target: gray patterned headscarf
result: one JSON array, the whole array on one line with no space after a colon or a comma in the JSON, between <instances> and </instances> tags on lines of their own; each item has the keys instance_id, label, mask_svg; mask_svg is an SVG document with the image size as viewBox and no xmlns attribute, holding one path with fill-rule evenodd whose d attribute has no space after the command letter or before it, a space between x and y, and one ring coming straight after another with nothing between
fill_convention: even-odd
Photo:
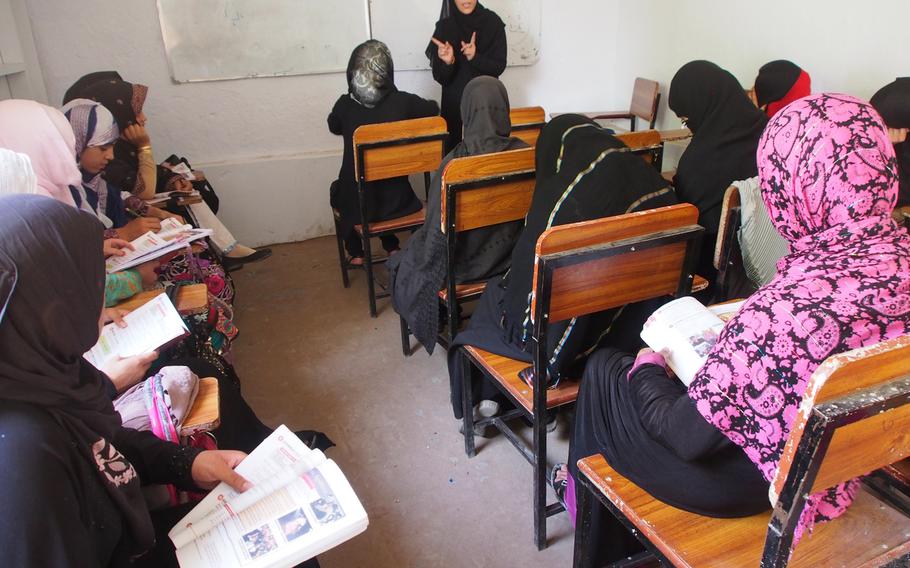
<instances>
[{"instance_id":1,"label":"gray patterned headscarf","mask_svg":"<svg viewBox=\"0 0 910 568\"><path fill-rule=\"evenodd\" d=\"M383 42L376 40L368 40L353 50L347 69L347 77L350 96L360 104L368 108L373 108L391 92L395 91L394 78L394 68L391 54L388 48Z\"/></svg>"}]
</instances>

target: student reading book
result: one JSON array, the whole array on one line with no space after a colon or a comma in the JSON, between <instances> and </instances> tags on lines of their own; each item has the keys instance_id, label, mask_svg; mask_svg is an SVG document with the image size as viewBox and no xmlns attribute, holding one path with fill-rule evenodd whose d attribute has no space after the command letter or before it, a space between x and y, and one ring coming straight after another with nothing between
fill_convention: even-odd
<instances>
[{"instance_id":1,"label":"student reading book","mask_svg":"<svg viewBox=\"0 0 910 568\"><path fill-rule=\"evenodd\" d=\"M368 516L341 470L320 451L307 448L292 432L282 425L236 467L236 472L252 483L253 487L240 494L225 483L221 483L169 532L182 568L227 568L238 566L261 568L288 568L338 545L364 531L368 524Z\"/></svg>"}]
</instances>

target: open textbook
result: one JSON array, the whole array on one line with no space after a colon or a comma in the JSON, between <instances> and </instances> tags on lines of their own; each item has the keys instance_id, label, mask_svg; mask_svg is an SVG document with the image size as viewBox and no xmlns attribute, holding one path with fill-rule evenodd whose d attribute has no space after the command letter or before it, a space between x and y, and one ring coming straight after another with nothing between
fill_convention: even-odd
<instances>
[{"instance_id":1,"label":"open textbook","mask_svg":"<svg viewBox=\"0 0 910 568\"><path fill-rule=\"evenodd\" d=\"M715 344L726 320L738 311L743 302L721 304L710 308L706 307L693 297L687 296L671 301L658 309L646 320L640 336L650 348L657 352L663 352L668 365L682 382L687 386L691 383L695 375L704 364L710 351Z\"/></svg>"},{"instance_id":2,"label":"open textbook","mask_svg":"<svg viewBox=\"0 0 910 568\"><path fill-rule=\"evenodd\" d=\"M308 448L286 427L281 425L236 467L236 471L252 483L253 487L240 495L222 482L168 533L175 546L181 568L289 568L332 548L364 531L368 524L368 516L341 470L320 451Z\"/></svg>"},{"instance_id":3,"label":"open textbook","mask_svg":"<svg viewBox=\"0 0 910 568\"><path fill-rule=\"evenodd\" d=\"M185 246L191 242L211 235L212 231L208 229L195 229L190 225L184 225L172 218L167 218L161 222L161 229L156 233L150 231L130 242L134 249L121 256L112 256L106 260L106 272L112 273L130 268L155 259Z\"/></svg>"},{"instance_id":4,"label":"open textbook","mask_svg":"<svg viewBox=\"0 0 910 568\"><path fill-rule=\"evenodd\" d=\"M125 358L151 352L188 333L188 329L167 294L159 294L155 298L124 316L124 321L127 325L122 328L113 323L106 325L103 329L97 342L92 349L84 354L84 358L99 369L112 357L117 356Z\"/></svg>"}]
</instances>

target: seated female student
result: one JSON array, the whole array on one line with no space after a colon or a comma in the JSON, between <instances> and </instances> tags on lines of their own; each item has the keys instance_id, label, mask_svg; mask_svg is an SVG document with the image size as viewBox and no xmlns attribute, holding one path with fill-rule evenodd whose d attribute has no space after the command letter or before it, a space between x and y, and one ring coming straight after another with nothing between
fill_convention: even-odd
<instances>
[{"instance_id":1,"label":"seated female student","mask_svg":"<svg viewBox=\"0 0 910 568\"><path fill-rule=\"evenodd\" d=\"M250 484L232 470L245 455L234 451L202 451L161 441L152 434L123 428L106 393L106 379L81 357L97 341L103 296L102 226L90 216L43 196L13 195L0 198L0 301L5 307L0 316L0 429L4 434L0 439L0 542L6 562L20 566L75 565L98 566L123 566L156 545L168 548L167 526L157 527L144 502L139 483L174 483L185 488L210 488L222 480L241 492ZM169 563L155 564L177 566L171 547Z\"/></svg>"},{"instance_id":2,"label":"seated female student","mask_svg":"<svg viewBox=\"0 0 910 568\"><path fill-rule=\"evenodd\" d=\"M624 144L592 121L579 115L560 115L542 129L536 148L536 187L525 223L511 256L511 267L503 277L490 280L465 330L456 336L448 355L453 408L456 418L462 417L462 396L459 379L464 359L458 355L458 346L471 345L506 357L532 362L531 326L529 321L536 244L541 234L551 227L677 204L676 196L667 182L639 156L626 152ZM577 357L603 341L611 345L626 346L630 337L636 337L645 317L658 306L649 304L650 309L643 310L636 306L580 318L554 325L550 333L548 381L552 384L575 363ZM488 417L498 412L498 389L488 381L481 381L479 371L474 378L478 387L471 389L475 396L476 414ZM527 381L532 379L526 370Z\"/></svg>"},{"instance_id":3,"label":"seated female student","mask_svg":"<svg viewBox=\"0 0 910 568\"><path fill-rule=\"evenodd\" d=\"M357 182L354 167L353 135L355 130L363 125L426 117L438 115L439 108L436 102L425 100L415 95L397 90L394 83L394 66L388 47L380 41L370 39L353 50L347 69L348 93L339 97L328 117L328 129L334 134L344 136L344 155L338 179L331 186L331 206L340 212L339 228L352 265L363 265L363 244L353 227L361 222ZM365 194L369 222L392 219L418 212L423 206L414 193L407 176L368 183ZM383 248L390 254L398 250L399 242L395 235L381 237Z\"/></svg>"},{"instance_id":4,"label":"seated female student","mask_svg":"<svg viewBox=\"0 0 910 568\"><path fill-rule=\"evenodd\" d=\"M870 102L880 114L888 128L890 138L894 146L897 157L900 180L900 190L897 205L902 206L910 205L910 144L907 140L910 123L910 76L897 79L879 90L872 98Z\"/></svg>"},{"instance_id":5,"label":"seated female student","mask_svg":"<svg viewBox=\"0 0 910 568\"><path fill-rule=\"evenodd\" d=\"M412 332L431 354L434 349L439 327L439 302L437 294L444 284L446 275L445 238L440 229L441 209L441 176L451 159L524 148L528 145L518 138L510 137L511 127L509 99L505 86L494 77L477 77L468 83L461 101L461 114L464 126L463 140L445 156L428 189L426 219L424 225L412 235L402 252L389 260L390 283L395 310L406 320ZM513 222L466 231L458 235L455 280L460 283L484 280L507 270L512 249L521 229L521 222Z\"/></svg>"},{"instance_id":6,"label":"seated female student","mask_svg":"<svg viewBox=\"0 0 910 568\"><path fill-rule=\"evenodd\" d=\"M121 138L114 146L114 159L108 164L104 176L111 185L147 200L153 198L156 192L173 191L190 191L194 188L189 181L163 167L156 167L152 152L151 140L145 128L147 118L142 109L148 92L148 86L124 82L118 73L111 71L90 73L77 81L65 94L64 105L76 98L92 99L104 105L115 117L121 132ZM271 249L256 250L242 245L218 219L206 202L189 206L200 226L214 231L211 238L227 260L223 261L227 269L237 268L245 263L263 260L271 255Z\"/></svg>"},{"instance_id":7,"label":"seated female student","mask_svg":"<svg viewBox=\"0 0 910 568\"><path fill-rule=\"evenodd\" d=\"M910 236L890 218L898 187L894 152L883 124L870 105L847 95L818 94L791 104L772 119L758 146L760 185L776 227L790 244L791 252L781 260L777 278L751 296L727 324L688 388L669 375L662 355L642 349L637 358L616 350L601 350L589 359L578 398L575 428L569 451L570 485L566 500L572 505L578 459L599 453L620 473L663 502L700 514L719 517L747 516L768 508L768 483L774 476L810 376L829 356L910 333ZM801 525L796 538L813 523L838 517L850 503L858 482L854 480L810 497L808 526ZM604 561L630 554L635 541L605 509L594 512L602 537L592 539Z\"/></svg>"},{"instance_id":8,"label":"seated female student","mask_svg":"<svg viewBox=\"0 0 910 568\"><path fill-rule=\"evenodd\" d=\"M764 65L760 68L754 84L754 90L755 104L771 118L780 110L789 104L811 94L811 79L808 73L792 62L785 60L775 60Z\"/></svg>"},{"instance_id":9,"label":"seated female student","mask_svg":"<svg viewBox=\"0 0 910 568\"><path fill-rule=\"evenodd\" d=\"M693 133L692 141L681 156L673 183L680 201L695 204L699 210L699 224L705 228L697 272L713 284L717 275L712 261L719 225L723 196L733 181L747 179L757 174L755 154L759 138L768 119L749 100L738 81L727 71L708 61L692 61L680 68L672 80L669 97L669 106Z\"/></svg>"}]
</instances>

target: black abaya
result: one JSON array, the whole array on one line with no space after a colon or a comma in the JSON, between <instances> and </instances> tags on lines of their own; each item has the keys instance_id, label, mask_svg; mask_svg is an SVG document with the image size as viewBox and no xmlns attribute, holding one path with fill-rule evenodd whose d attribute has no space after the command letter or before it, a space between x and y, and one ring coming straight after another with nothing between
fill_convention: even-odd
<instances>
[{"instance_id":1,"label":"black abaya","mask_svg":"<svg viewBox=\"0 0 910 568\"><path fill-rule=\"evenodd\" d=\"M433 37L442 42L452 44L455 61L451 66L439 59L436 45L430 41L426 53L430 61L434 79L442 86L441 116L447 121L449 137L446 147L447 151L453 149L462 139L462 118L460 112L461 99L466 86L473 78L486 75L498 78L505 70L507 58L507 41L504 24L497 14L478 3L472 13L467 15L460 13L452 0L444 0L444 7L441 16L435 27ZM476 54L470 62L461 51L461 42L469 43L475 32Z\"/></svg>"},{"instance_id":2,"label":"black abaya","mask_svg":"<svg viewBox=\"0 0 910 568\"><path fill-rule=\"evenodd\" d=\"M901 77L881 89L871 98L870 102L880 114L888 127L896 129L910 128L910 77ZM898 163L898 169L900 180L900 186L897 206L903 206L910 205L910 140L895 144L894 148Z\"/></svg>"},{"instance_id":3,"label":"black abaya","mask_svg":"<svg viewBox=\"0 0 910 568\"><path fill-rule=\"evenodd\" d=\"M340 230L346 239L352 236L354 225L360 223L358 191L354 168L353 134L356 129L363 125L434 116L438 114L437 102L425 100L416 95L399 91L392 91L372 108L365 107L346 94L339 98L328 117L328 128L333 133L344 137L344 155L338 179L331 187L331 205L341 212ZM413 190L407 176L374 182L368 182L366 190L368 218L372 222L400 217L419 211L422 205ZM363 256L358 237L349 242L348 252L353 256ZM389 240L389 248L393 248Z\"/></svg>"},{"instance_id":4,"label":"black abaya","mask_svg":"<svg viewBox=\"0 0 910 568\"><path fill-rule=\"evenodd\" d=\"M680 158L673 184L680 201L694 204L699 210L699 224L705 228L697 269L697 273L713 284L717 272L712 263L720 219L723 196L732 182L757 176L756 153L759 139L767 122L767 117L751 103L734 75L708 61L693 61L681 67L672 80L669 97L669 107L680 117L685 117L694 137Z\"/></svg>"},{"instance_id":5,"label":"black abaya","mask_svg":"<svg viewBox=\"0 0 910 568\"><path fill-rule=\"evenodd\" d=\"M611 467L658 499L678 508L706 516L728 518L749 516L769 509L768 483L742 450L701 416L681 382L668 377L660 366L643 364L629 380L628 374L634 363L634 357L615 349L603 349L591 355L586 366L577 401L574 431L570 446L568 465L572 476L578 480L577 460L601 453ZM621 558L639 550L622 525L604 508L595 503L592 525L591 552L598 565Z\"/></svg>"}]
</instances>

